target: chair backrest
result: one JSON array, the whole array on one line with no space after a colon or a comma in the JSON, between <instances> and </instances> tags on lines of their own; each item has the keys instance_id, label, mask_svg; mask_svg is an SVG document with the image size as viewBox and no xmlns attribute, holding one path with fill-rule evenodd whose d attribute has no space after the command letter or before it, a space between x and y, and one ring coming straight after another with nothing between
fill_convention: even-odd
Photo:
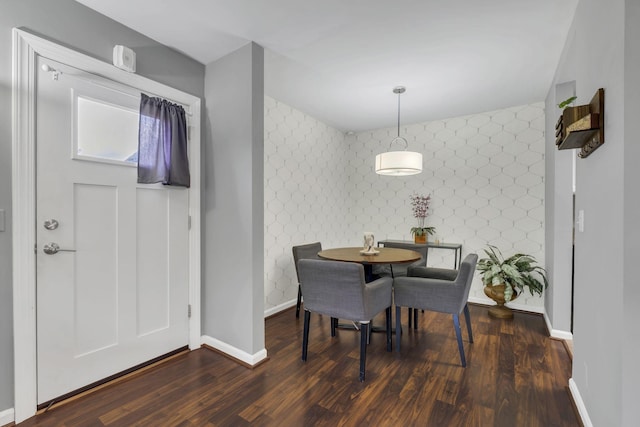
<instances>
[{"instance_id":1,"label":"chair backrest","mask_svg":"<svg viewBox=\"0 0 640 427\"><path fill-rule=\"evenodd\" d=\"M470 253L463 260L458 271L458 275L455 280L457 284L458 283L463 284L464 288L462 296L463 306L467 302L477 263L478 255L474 253Z\"/></svg>"},{"instance_id":2,"label":"chair backrest","mask_svg":"<svg viewBox=\"0 0 640 427\"><path fill-rule=\"evenodd\" d=\"M319 259L317 253L321 251L322 247L320 242L315 242L309 244L294 246L292 248L294 263L298 280L298 283L300 283L300 275L298 269L298 261L302 259Z\"/></svg>"},{"instance_id":3,"label":"chair backrest","mask_svg":"<svg viewBox=\"0 0 640 427\"><path fill-rule=\"evenodd\" d=\"M458 270L449 270L419 267L411 270L409 277L401 277L394 279L394 293L396 305L425 309L447 313L459 314L467 303L478 257L477 254L469 254L463 260Z\"/></svg>"},{"instance_id":4,"label":"chair backrest","mask_svg":"<svg viewBox=\"0 0 640 427\"><path fill-rule=\"evenodd\" d=\"M428 248L425 243L425 245L416 245L412 243L397 242L389 241L384 242L384 247L392 248L396 248L410 250L417 252L421 255L420 259L410 264L410 265L415 266L425 266L427 261L427 254Z\"/></svg>"},{"instance_id":5,"label":"chair backrest","mask_svg":"<svg viewBox=\"0 0 640 427\"><path fill-rule=\"evenodd\" d=\"M364 268L361 264L355 263L325 260L303 259L297 262L305 309L314 312L333 317L357 321L370 320L364 317L366 313L364 297L365 281Z\"/></svg>"},{"instance_id":6,"label":"chair backrest","mask_svg":"<svg viewBox=\"0 0 640 427\"><path fill-rule=\"evenodd\" d=\"M391 248L396 248L410 250L417 252L421 255L420 259L412 263L406 264L395 264L392 266L387 264L375 265L373 271L376 275L381 276L399 277L407 275L408 268L414 266L426 266L427 260L427 251L428 249L426 245L416 245L409 243L386 241L384 243L384 247Z\"/></svg>"}]
</instances>

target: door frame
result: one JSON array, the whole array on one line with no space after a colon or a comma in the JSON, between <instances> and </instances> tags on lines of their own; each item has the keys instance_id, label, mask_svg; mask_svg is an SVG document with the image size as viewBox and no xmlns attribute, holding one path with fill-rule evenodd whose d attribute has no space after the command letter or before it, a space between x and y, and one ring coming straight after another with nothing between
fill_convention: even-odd
<instances>
[{"instance_id":1,"label":"door frame","mask_svg":"<svg viewBox=\"0 0 640 427\"><path fill-rule=\"evenodd\" d=\"M191 180L189 191L189 213L190 217L189 244L189 301L191 312L189 323L189 349L199 348L201 344L201 315L200 311L201 273L200 233L201 225L200 205L201 99L139 75L126 72L110 64L60 45L15 27L12 32L13 58L12 83L12 143L13 295L14 364L14 411L16 424L36 414L37 405L36 255L35 251L36 233L36 161L36 94L37 57L42 56L106 78L123 85L182 104L191 116L189 129L190 139L189 151Z\"/></svg>"}]
</instances>

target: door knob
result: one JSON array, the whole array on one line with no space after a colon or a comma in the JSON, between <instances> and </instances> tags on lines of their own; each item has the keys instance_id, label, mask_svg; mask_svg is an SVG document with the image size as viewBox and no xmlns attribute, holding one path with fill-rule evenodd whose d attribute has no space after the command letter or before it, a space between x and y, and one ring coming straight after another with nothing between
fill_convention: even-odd
<instances>
[{"instance_id":1,"label":"door knob","mask_svg":"<svg viewBox=\"0 0 640 427\"><path fill-rule=\"evenodd\" d=\"M58 244L51 242L53 243L45 244L43 248L43 252L48 255L53 255L59 252L76 252L75 250L69 249L61 249Z\"/></svg>"}]
</instances>

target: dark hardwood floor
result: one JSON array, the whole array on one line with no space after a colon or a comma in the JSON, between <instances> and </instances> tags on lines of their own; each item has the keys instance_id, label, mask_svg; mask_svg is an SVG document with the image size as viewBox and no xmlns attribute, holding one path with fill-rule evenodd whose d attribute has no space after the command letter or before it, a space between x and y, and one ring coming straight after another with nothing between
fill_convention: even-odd
<instances>
[{"instance_id":1,"label":"dark hardwood floor","mask_svg":"<svg viewBox=\"0 0 640 427\"><path fill-rule=\"evenodd\" d=\"M290 310L266 320L266 344L269 360L254 369L249 369L211 350L201 349L178 356L145 372L62 405L28 420L19 426L279 426L576 426L580 425L571 402L567 387L571 371L571 361L562 342L548 338L542 316L517 312L512 322L488 318L486 307L471 305L471 312L475 343L469 344L464 330L468 367L461 368L451 316L427 312L420 315L419 330L406 330L406 311L401 353L386 353L384 333L374 333L368 351L365 383L358 382L359 333L340 329L336 338L330 338L329 318L312 314L308 362L300 361L303 321ZM377 324L384 324L383 316L375 320Z\"/></svg>"}]
</instances>

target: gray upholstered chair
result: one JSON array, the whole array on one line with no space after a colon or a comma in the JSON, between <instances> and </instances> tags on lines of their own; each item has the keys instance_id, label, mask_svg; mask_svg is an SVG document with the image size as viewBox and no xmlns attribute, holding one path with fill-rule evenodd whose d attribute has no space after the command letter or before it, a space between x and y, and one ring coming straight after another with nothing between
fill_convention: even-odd
<instances>
[{"instance_id":1,"label":"gray upholstered chair","mask_svg":"<svg viewBox=\"0 0 640 427\"><path fill-rule=\"evenodd\" d=\"M301 259L319 259L317 253L321 251L322 247L320 242L317 242L309 244L294 246L292 248L294 263L296 270L297 277L298 283L298 290L296 310L296 318L299 318L300 307L301 307L302 296L300 284L300 275L298 269L298 261Z\"/></svg>"},{"instance_id":2,"label":"gray upholstered chair","mask_svg":"<svg viewBox=\"0 0 640 427\"><path fill-rule=\"evenodd\" d=\"M304 324L302 354L302 360L306 362L308 345L310 316L311 312L331 316L332 319L347 319L359 323L361 327L360 362L360 382L365 380L366 350L369 335L370 321L375 315L384 310L386 315L386 335L387 351L391 351L391 327L392 279L387 277L378 279L368 283L365 282L364 268L361 264L345 262L324 260L302 259L297 263L304 302ZM332 336L336 335L332 320Z\"/></svg>"},{"instance_id":3,"label":"gray upholstered chair","mask_svg":"<svg viewBox=\"0 0 640 427\"><path fill-rule=\"evenodd\" d=\"M373 274L379 276L398 277L407 275L407 271L410 266L426 266L427 261L428 247L426 245L416 245L412 243L406 243L399 241L384 241L383 246L389 248L396 248L410 250L420 253L421 257L419 260L409 264L389 264L373 265Z\"/></svg>"},{"instance_id":4,"label":"gray upholstered chair","mask_svg":"<svg viewBox=\"0 0 640 427\"><path fill-rule=\"evenodd\" d=\"M409 268L419 266L426 267L428 255L428 248L426 244L422 245L417 245L413 243L407 243L400 241L384 241L383 246L389 248L395 248L411 250L418 252L422 257L418 260L409 264L389 264L373 265L373 273L374 277L393 277L391 278L406 276ZM413 311L410 307L408 313L408 327L411 328L412 322L412 318L415 319L414 324L417 327L418 310Z\"/></svg>"},{"instance_id":5,"label":"gray upholstered chair","mask_svg":"<svg viewBox=\"0 0 640 427\"><path fill-rule=\"evenodd\" d=\"M455 280L458 274L458 270L453 269L449 269L429 267L423 267L419 268L409 267L407 276L413 276L434 279L438 279L451 281ZM408 308L408 327L411 328L413 318L413 323L414 329L418 330L418 309Z\"/></svg>"},{"instance_id":6,"label":"gray upholstered chair","mask_svg":"<svg viewBox=\"0 0 640 427\"><path fill-rule=\"evenodd\" d=\"M408 277L399 277L394 279L394 299L396 307L396 350L400 352L401 324L401 307L409 307L414 309L422 309L452 314L462 367L466 367L466 361L462 339L459 318L460 313L464 312L469 338L469 342L473 343L473 338L467 301L478 257L477 254L468 254L462 262L459 270L434 269L423 267L415 267L408 269ZM438 274L438 278L430 277L421 277Z\"/></svg>"}]
</instances>

